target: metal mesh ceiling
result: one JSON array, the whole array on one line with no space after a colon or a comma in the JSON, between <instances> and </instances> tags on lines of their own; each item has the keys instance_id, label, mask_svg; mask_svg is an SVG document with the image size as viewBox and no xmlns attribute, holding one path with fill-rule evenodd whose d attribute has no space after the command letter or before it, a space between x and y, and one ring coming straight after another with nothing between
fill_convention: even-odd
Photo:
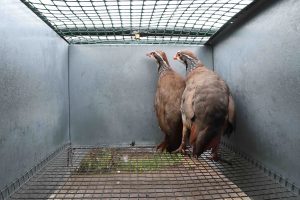
<instances>
[{"instance_id":1,"label":"metal mesh ceiling","mask_svg":"<svg viewBox=\"0 0 300 200\"><path fill-rule=\"evenodd\" d=\"M221 28L225 24L229 22L238 13L256 0L157 0L21 0L44 21L71 44L91 44L95 43L108 44L203 44Z\"/></svg>"}]
</instances>

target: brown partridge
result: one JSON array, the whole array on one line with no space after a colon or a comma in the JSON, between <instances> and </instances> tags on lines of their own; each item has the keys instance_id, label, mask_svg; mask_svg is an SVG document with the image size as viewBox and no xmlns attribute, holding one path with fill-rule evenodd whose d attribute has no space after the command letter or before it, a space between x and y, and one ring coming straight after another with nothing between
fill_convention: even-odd
<instances>
[{"instance_id":1,"label":"brown partridge","mask_svg":"<svg viewBox=\"0 0 300 200\"><path fill-rule=\"evenodd\" d=\"M182 123L180 107L182 94L185 87L185 82L183 77L182 77L171 68L165 53L161 51L156 51L146 54L151 58L155 59L157 63L158 69L158 79L156 92L155 97L155 108L156 114L160 128L164 132L165 136L164 141L157 146L157 150L172 152L180 146L182 138Z\"/></svg>"},{"instance_id":2,"label":"brown partridge","mask_svg":"<svg viewBox=\"0 0 300 200\"><path fill-rule=\"evenodd\" d=\"M186 148L187 139L189 134L190 143L193 148L193 155L200 156L205 150L212 149L212 160L218 160L218 150L222 133L230 135L234 128L234 103L228 87L224 80L214 72L204 66L200 60L190 51L184 50L185 51L180 51L175 55L174 59L183 63L186 67L186 86L182 96L181 107L183 124L182 141L181 145L177 150L177 152L182 151Z\"/></svg>"}]
</instances>

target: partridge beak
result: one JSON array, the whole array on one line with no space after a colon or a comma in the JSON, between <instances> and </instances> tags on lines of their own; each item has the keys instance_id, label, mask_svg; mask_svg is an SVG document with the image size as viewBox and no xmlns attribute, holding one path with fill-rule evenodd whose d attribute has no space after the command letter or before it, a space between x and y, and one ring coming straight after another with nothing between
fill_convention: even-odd
<instances>
[{"instance_id":1,"label":"partridge beak","mask_svg":"<svg viewBox=\"0 0 300 200\"><path fill-rule=\"evenodd\" d=\"M148 58L153 58L154 57L152 53L154 52L149 52L151 53L147 53L146 56L150 57Z\"/></svg>"},{"instance_id":2,"label":"partridge beak","mask_svg":"<svg viewBox=\"0 0 300 200\"><path fill-rule=\"evenodd\" d=\"M174 60L178 60L178 58L176 54L173 58Z\"/></svg>"}]
</instances>

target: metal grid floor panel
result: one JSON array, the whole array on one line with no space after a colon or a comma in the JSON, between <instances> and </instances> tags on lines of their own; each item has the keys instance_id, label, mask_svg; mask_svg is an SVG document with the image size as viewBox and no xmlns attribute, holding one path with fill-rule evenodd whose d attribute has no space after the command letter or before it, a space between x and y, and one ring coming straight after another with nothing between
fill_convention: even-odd
<instances>
[{"instance_id":1,"label":"metal grid floor panel","mask_svg":"<svg viewBox=\"0 0 300 200\"><path fill-rule=\"evenodd\" d=\"M210 155L207 151L198 159L192 158L187 155L185 156L156 153L152 148L145 147L111 148L85 148L81 147L65 150L63 151L50 162L44 169L40 171L9 198L12 199L298 199L299 197L285 188L275 182L260 170L246 160L226 149L222 148L221 155L232 164L217 162L213 162L209 159Z\"/></svg>"}]
</instances>

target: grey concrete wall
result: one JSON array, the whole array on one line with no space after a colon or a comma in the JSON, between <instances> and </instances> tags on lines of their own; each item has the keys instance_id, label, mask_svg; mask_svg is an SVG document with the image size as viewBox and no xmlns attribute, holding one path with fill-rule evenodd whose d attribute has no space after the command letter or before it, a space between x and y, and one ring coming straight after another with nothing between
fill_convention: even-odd
<instances>
[{"instance_id":1,"label":"grey concrete wall","mask_svg":"<svg viewBox=\"0 0 300 200\"><path fill-rule=\"evenodd\" d=\"M0 188L7 184L33 166L41 159L68 141L68 90L67 86L68 76L68 44L63 40L33 13L18 0L2 0L0 8L0 159Z\"/></svg>"},{"instance_id":2,"label":"grey concrete wall","mask_svg":"<svg viewBox=\"0 0 300 200\"><path fill-rule=\"evenodd\" d=\"M237 131L230 141L235 147L260 161L266 166L289 178L290 181L300 185L300 80L300 1L296 0L279 1L260 13L229 35L224 37L222 41L215 45L213 49L215 70L227 81L235 98L237 109Z\"/></svg>"},{"instance_id":3,"label":"grey concrete wall","mask_svg":"<svg viewBox=\"0 0 300 200\"><path fill-rule=\"evenodd\" d=\"M196 52L206 65L212 66L212 58L211 49L207 47L159 46L146 45L142 46L118 45L112 46L90 45L71 45L69 50L70 58L70 84L71 110L71 139L73 144L93 145L102 144L114 145L115 144L128 144L135 139L137 145L150 144L154 144L159 142L163 136L159 129L154 110L154 97L157 79L157 66L155 62L146 57L146 53L155 50L160 49L166 52L171 65L184 76L185 67L180 63L173 60L173 57L178 50L185 49L190 49Z\"/></svg>"}]
</instances>

